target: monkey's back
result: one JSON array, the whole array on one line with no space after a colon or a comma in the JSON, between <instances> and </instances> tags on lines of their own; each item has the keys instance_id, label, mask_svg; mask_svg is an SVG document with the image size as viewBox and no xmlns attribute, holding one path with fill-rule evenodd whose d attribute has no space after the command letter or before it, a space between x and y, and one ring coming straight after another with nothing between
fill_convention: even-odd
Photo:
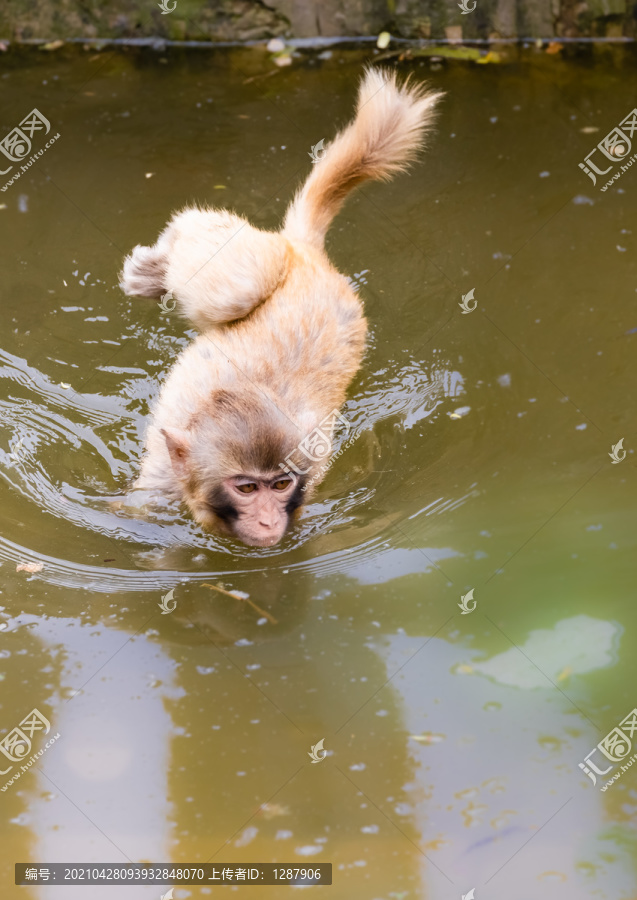
<instances>
[{"instance_id":1,"label":"monkey's back","mask_svg":"<svg viewBox=\"0 0 637 900\"><path fill-rule=\"evenodd\" d=\"M343 403L348 385L360 366L364 352L367 326L361 301L344 277L334 269L324 252L302 244L290 244L286 277L273 293L243 320L211 330L211 340L217 339L248 377L275 393L293 413L310 406L325 414ZM265 341L267 353L262 353Z\"/></svg>"}]
</instances>

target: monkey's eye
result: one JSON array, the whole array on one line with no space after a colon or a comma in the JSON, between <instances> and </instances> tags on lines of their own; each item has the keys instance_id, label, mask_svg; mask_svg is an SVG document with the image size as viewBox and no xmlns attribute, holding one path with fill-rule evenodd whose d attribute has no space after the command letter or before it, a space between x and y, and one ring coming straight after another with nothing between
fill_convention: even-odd
<instances>
[{"instance_id":1,"label":"monkey's eye","mask_svg":"<svg viewBox=\"0 0 637 900\"><path fill-rule=\"evenodd\" d=\"M236 486L239 491L246 494L251 493L257 489L257 485L254 483L246 483L244 484L237 484Z\"/></svg>"},{"instance_id":2,"label":"monkey's eye","mask_svg":"<svg viewBox=\"0 0 637 900\"><path fill-rule=\"evenodd\" d=\"M282 479L277 481L272 484L272 488L277 491L282 491L286 489L291 483L291 479Z\"/></svg>"}]
</instances>

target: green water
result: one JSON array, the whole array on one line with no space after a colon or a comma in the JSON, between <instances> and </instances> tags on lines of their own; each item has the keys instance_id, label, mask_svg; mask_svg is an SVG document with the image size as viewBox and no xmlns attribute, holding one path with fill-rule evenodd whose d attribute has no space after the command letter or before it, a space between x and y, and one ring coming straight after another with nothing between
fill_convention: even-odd
<instances>
[{"instance_id":1,"label":"green water","mask_svg":"<svg viewBox=\"0 0 637 900\"><path fill-rule=\"evenodd\" d=\"M310 170L309 148L347 122L365 53L336 47L328 60L306 53L278 70L261 50L97 52L66 48L56 53L15 51L0 56L4 135L36 107L61 137L0 197L0 233L3 247L0 418L1 734L6 735L35 707L51 721L51 735L35 734L32 751L61 736L19 780L0 793L3 898L159 898L159 887L14 887L14 862L333 863L334 900L447 900L475 890L476 900L635 900L637 771L628 771L604 793L577 765L637 705L635 576L637 275L635 264L637 170L628 171L605 193L593 184L577 165L635 106L635 54L607 47L565 60L530 49L509 64L407 62L399 68L448 91L437 133L420 165L391 184L367 186L351 199L328 236L333 262L360 285L370 325L370 347L343 412L361 436L336 462L297 526L275 549L242 548L204 533L179 512L137 518L118 505L138 468L148 410L171 363L193 333L152 302L125 298L116 284L122 259L135 243L151 243L175 208L195 200L230 206L262 227L276 228L295 189ZM283 889L238 887L232 895L280 897ZM329 756L314 766L307 753L322 738ZM457 605L472 587L477 608L464 616ZM473 288L478 308L464 315L458 303ZM206 896L211 889L180 887L175 899ZM163 616L158 603L173 588L176 610ZM608 455L621 437L627 455L614 465ZM242 592L231 598L207 585Z\"/></svg>"}]
</instances>

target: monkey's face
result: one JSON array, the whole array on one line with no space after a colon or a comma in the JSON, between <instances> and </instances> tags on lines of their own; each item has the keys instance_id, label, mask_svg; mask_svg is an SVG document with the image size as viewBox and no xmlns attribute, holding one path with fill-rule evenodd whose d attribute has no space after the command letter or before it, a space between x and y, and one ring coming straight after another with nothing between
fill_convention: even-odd
<instances>
[{"instance_id":1,"label":"monkey's face","mask_svg":"<svg viewBox=\"0 0 637 900\"><path fill-rule=\"evenodd\" d=\"M290 523L292 514L301 504L302 486L297 479L279 472L266 475L250 476L239 475L225 479L213 491L207 502L210 509L218 519L222 521L226 529L243 542L251 546L268 547L277 543L282 538Z\"/></svg>"},{"instance_id":2,"label":"monkey's face","mask_svg":"<svg viewBox=\"0 0 637 900\"><path fill-rule=\"evenodd\" d=\"M293 514L305 498L304 487L310 475L293 475L283 469L283 461L296 449L303 426L296 426L271 403L263 402L258 392L245 388L242 393L218 390L212 397L207 415L200 415L187 430L161 429L174 474L182 495L197 522L206 529L224 532L251 546L271 547L282 538L291 521Z\"/></svg>"}]
</instances>

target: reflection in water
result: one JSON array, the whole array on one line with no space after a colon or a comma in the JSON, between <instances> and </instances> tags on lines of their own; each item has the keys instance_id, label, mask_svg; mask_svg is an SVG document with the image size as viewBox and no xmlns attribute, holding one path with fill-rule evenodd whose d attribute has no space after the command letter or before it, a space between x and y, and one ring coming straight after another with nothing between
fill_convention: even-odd
<instances>
[{"instance_id":1,"label":"reflection in water","mask_svg":"<svg viewBox=\"0 0 637 900\"><path fill-rule=\"evenodd\" d=\"M498 683L458 673L481 670L462 644L435 638L390 683L400 699L406 750L413 764L413 779L405 786L413 802L398 821L414 829L414 838L426 853L421 872L432 897L444 896L444 879L436 866L466 890L477 884L495 900L524 896L558 900L565 897L593 899L602 896L630 896L634 875L629 830L617 829L612 835L602 825L602 797L595 790L580 790L576 760L590 748L593 729L564 697L556 693L545 677L542 685ZM397 671L414 653L413 639L397 635L384 639L378 646L390 674ZM582 646L565 647L561 660L575 670L582 655ZM372 797L394 820L402 812L372 793ZM366 717L370 724L386 702L382 697ZM364 790L374 791L363 774L356 779ZM613 854L612 890L606 861ZM534 667L519 651L513 650L528 668ZM544 643L545 659L550 656L551 646ZM417 740L423 732L437 739ZM532 649L541 649L536 638Z\"/></svg>"},{"instance_id":2,"label":"reflection in water","mask_svg":"<svg viewBox=\"0 0 637 900\"><path fill-rule=\"evenodd\" d=\"M573 675L582 674L612 665L617 661L619 636L622 629L616 624L584 615L558 621L552 629L532 630L527 640L520 648L512 647L484 662L478 662L473 667L473 671L486 675L501 684L528 689L547 686L547 681L554 683L561 682Z\"/></svg>"},{"instance_id":3,"label":"reflection in water","mask_svg":"<svg viewBox=\"0 0 637 900\"><path fill-rule=\"evenodd\" d=\"M29 820L37 838L32 853L41 861L97 862L158 861L170 858L169 826L170 810L167 783L173 727L165 708L165 699L179 697L182 692L174 689L174 662L149 636L129 634L101 626L82 625L78 620L52 619L43 623L25 616L22 623L37 625L43 642L42 654L50 653L63 644L65 653L58 701L54 704L55 727L62 737L42 761L41 770L29 785ZM120 898L122 888L86 887L76 888L84 898ZM38 896L55 900L63 887L40 888ZM137 886L135 896L157 898L157 888Z\"/></svg>"}]
</instances>

